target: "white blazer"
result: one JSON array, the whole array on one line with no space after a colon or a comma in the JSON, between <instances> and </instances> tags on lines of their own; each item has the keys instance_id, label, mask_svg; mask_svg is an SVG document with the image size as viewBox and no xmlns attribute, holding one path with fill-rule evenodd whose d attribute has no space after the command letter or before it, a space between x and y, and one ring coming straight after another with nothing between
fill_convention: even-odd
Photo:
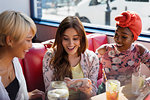
<instances>
[{"instance_id":1,"label":"white blazer","mask_svg":"<svg viewBox=\"0 0 150 100\"><path fill-rule=\"evenodd\" d=\"M13 60L14 68L16 76L17 80L18 78L19 86L19 90L16 97L16 100L28 100L29 99L27 89L26 83L22 70L22 68L18 59L18 58L15 57ZM1 81L1 75L0 78L0 100L10 100L9 95L8 97L8 93L5 88Z\"/></svg>"}]
</instances>

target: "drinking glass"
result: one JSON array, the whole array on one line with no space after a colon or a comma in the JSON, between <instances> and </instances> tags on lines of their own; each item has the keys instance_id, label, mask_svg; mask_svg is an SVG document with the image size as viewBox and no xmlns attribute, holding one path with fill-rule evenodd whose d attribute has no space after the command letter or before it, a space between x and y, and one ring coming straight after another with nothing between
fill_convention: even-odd
<instances>
[{"instance_id":1,"label":"drinking glass","mask_svg":"<svg viewBox=\"0 0 150 100\"><path fill-rule=\"evenodd\" d=\"M132 75L132 93L135 95L139 95L140 93L140 89L144 86L145 76L146 75L143 75L138 72L134 72Z\"/></svg>"},{"instance_id":2,"label":"drinking glass","mask_svg":"<svg viewBox=\"0 0 150 100\"><path fill-rule=\"evenodd\" d=\"M120 81L116 80L107 80L106 83L106 96L107 100L118 100L119 96L120 86Z\"/></svg>"},{"instance_id":3,"label":"drinking glass","mask_svg":"<svg viewBox=\"0 0 150 100\"><path fill-rule=\"evenodd\" d=\"M64 81L52 81L50 85L51 85L52 89L53 90L49 90L47 94L49 100L68 100L69 96L69 92L66 84Z\"/></svg>"}]
</instances>

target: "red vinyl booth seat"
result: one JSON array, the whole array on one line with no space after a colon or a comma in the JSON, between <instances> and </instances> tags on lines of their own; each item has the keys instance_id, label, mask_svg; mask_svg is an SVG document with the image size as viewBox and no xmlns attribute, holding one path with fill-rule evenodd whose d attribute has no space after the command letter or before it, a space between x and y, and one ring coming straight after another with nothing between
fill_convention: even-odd
<instances>
[{"instance_id":1,"label":"red vinyl booth seat","mask_svg":"<svg viewBox=\"0 0 150 100\"><path fill-rule=\"evenodd\" d=\"M28 91L33 91L31 90L38 89L44 91L45 91L43 78L42 67L42 63L43 57L47 49L48 48L52 45L50 44L55 40L50 40L40 43L34 43L33 42L32 47L27 54L26 54L24 59L20 59L20 61L23 71L27 85ZM106 35L98 34L91 34L87 35L87 36L89 43L89 49L95 52L96 49L101 45L107 43L107 37ZM102 75L101 66L100 66L98 79L102 77Z\"/></svg>"},{"instance_id":2,"label":"red vinyl booth seat","mask_svg":"<svg viewBox=\"0 0 150 100\"><path fill-rule=\"evenodd\" d=\"M146 96L144 100L150 100L150 92L147 96L147 98Z\"/></svg>"},{"instance_id":3,"label":"red vinyl booth seat","mask_svg":"<svg viewBox=\"0 0 150 100\"><path fill-rule=\"evenodd\" d=\"M96 34L88 34L87 36L89 47L88 49L94 51L95 52L97 48L103 44L104 44L108 43L107 38L108 37L104 34L98 34L94 33Z\"/></svg>"},{"instance_id":4,"label":"red vinyl booth seat","mask_svg":"<svg viewBox=\"0 0 150 100\"><path fill-rule=\"evenodd\" d=\"M26 57L22 60L23 64L23 67L22 65L23 70L27 85L28 91L32 91L32 90L36 89L36 88L41 90L44 91L44 85L42 71L42 60L44 55L46 51L46 49L44 45L40 43L34 43L33 42L32 47L29 51L25 56Z\"/></svg>"},{"instance_id":5,"label":"red vinyl booth seat","mask_svg":"<svg viewBox=\"0 0 150 100\"><path fill-rule=\"evenodd\" d=\"M107 38L108 37L104 34L98 34L94 33L96 34L89 34L87 35L89 47L88 49L94 51L95 52L97 48L103 44L104 44L108 43ZM100 64L99 72L98 75L98 79L102 78L102 64ZM98 54L98 56L99 56L99 55Z\"/></svg>"}]
</instances>

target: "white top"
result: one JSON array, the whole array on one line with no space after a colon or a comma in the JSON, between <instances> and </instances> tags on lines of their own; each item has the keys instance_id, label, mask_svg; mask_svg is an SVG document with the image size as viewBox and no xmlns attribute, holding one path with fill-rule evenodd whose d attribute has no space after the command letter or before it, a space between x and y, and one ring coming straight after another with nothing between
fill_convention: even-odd
<instances>
[{"instance_id":1,"label":"white top","mask_svg":"<svg viewBox=\"0 0 150 100\"><path fill-rule=\"evenodd\" d=\"M16 100L28 100L29 99L27 89L26 83L24 77L22 70L22 68L18 59L18 58L15 57L13 60L14 67L16 78L18 79L19 85L19 90L16 97ZM9 95L8 97L8 93L5 88L2 82L1 81L1 75L0 77L0 100L10 100Z\"/></svg>"}]
</instances>

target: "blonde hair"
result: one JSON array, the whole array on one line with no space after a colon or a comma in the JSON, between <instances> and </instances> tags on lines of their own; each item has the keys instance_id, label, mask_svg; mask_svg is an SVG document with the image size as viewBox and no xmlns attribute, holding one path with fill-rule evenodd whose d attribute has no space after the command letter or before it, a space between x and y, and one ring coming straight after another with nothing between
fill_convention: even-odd
<instances>
[{"instance_id":1,"label":"blonde hair","mask_svg":"<svg viewBox=\"0 0 150 100\"><path fill-rule=\"evenodd\" d=\"M36 26L32 19L26 15L20 12L12 11L5 11L1 13L0 16L0 22L1 20L0 25L0 46L5 46L6 44L6 36L10 36L12 38L16 41L20 41L22 38L26 37L26 36L30 31L31 30L33 34L34 35L35 35L37 28L36 30Z\"/></svg>"}]
</instances>

